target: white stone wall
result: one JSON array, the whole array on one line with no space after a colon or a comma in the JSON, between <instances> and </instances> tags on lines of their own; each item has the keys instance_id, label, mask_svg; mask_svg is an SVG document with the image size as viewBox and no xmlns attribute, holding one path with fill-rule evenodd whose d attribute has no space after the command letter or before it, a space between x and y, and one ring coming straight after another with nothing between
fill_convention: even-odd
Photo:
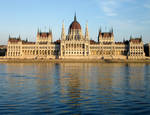
<instances>
[{"instance_id":1,"label":"white stone wall","mask_svg":"<svg viewBox=\"0 0 150 115\"><path fill-rule=\"evenodd\" d=\"M22 54L21 51L22 49L21 48L22 44L20 40L19 42L12 42L14 43L8 42L7 49L7 57L10 58L20 58Z\"/></svg>"},{"instance_id":2,"label":"white stone wall","mask_svg":"<svg viewBox=\"0 0 150 115\"><path fill-rule=\"evenodd\" d=\"M42 45L36 44L23 44L20 42L13 44L15 43L12 43L8 42L7 53L7 58L21 58L26 59L30 58L35 59L42 58L40 59L45 58L49 59L53 58L52 59L56 58L56 55L58 55L60 47L59 49L59 45L53 44L46 44Z\"/></svg>"},{"instance_id":3,"label":"white stone wall","mask_svg":"<svg viewBox=\"0 0 150 115\"><path fill-rule=\"evenodd\" d=\"M128 59L144 59L145 57L144 49L144 45L143 42L138 43L134 43L130 42L129 45Z\"/></svg>"}]
</instances>

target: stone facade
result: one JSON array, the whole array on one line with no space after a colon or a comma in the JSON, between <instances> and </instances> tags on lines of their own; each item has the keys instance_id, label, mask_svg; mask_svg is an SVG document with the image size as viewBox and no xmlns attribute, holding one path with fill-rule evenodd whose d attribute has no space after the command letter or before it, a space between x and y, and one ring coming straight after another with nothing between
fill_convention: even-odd
<instances>
[{"instance_id":1,"label":"stone facade","mask_svg":"<svg viewBox=\"0 0 150 115\"><path fill-rule=\"evenodd\" d=\"M7 58L12 58L33 59L57 59L55 58L64 59L143 59L145 56L144 50L144 46L142 40L142 38L132 38L128 41L119 42L115 42L114 39L113 29L110 30L110 32L102 32L100 28L97 42L93 40L90 40L90 38L88 30L88 24L86 24L85 33L83 35L82 30L80 25L75 16L73 21L70 26L68 32L68 34L66 34L64 24L62 24L61 40L58 40L55 42L52 41L52 31L46 32L40 32L38 29L37 35L36 42L30 42L22 40L21 39L20 37L16 38L9 37L7 48Z\"/></svg>"},{"instance_id":2,"label":"stone facade","mask_svg":"<svg viewBox=\"0 0 150 115\"><path fill-rule=\"evenodd\" d=\"M142 41L142 38L134 38L136 39L130 38L129 45L128 59L142 59L140 58L144 59L145 57L144 49L144 45Z\"/></svg>"},{"instance_id":3,"label":"stone facade","mask_svg":"<svg viewBox=\"0 0 150 115\"><path fill-rule=\"evenodd\" d=\"M51 33L47 32L48 33L44 32L38 32L37 37L37 41L35 42L29 42L26 40L27 41L22 40L19 38L9 38L7 48L7 58L15 58L32 59L52 59L57 58L59 51L60 47L59 42L52 42L52 37Z\"/></svg>"}]
</instances>

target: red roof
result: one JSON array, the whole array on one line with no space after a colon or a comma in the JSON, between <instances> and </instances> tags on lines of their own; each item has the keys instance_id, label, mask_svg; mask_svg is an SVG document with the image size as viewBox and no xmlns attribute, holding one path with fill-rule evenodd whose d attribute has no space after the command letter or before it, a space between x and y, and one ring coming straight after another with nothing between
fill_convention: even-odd
<instances>
[{"instance_id":1,"label":"red roof","mask_svg":"<svg viewBox=\"0 0 150 115\"><path fill-rule=\"evenodd\" d=\"M99 43L93 40L90 40L90 44L97 44Z\"/></svg>"},{"instance_id":2,"label":"red roof","mask_svg":"<svg viewBox=\"0 0 150 115\"><path fill-rule=\"evenodd\" d=\"M52 33L50 32L41 32L37 34L41 37L47 37L52 35Z\"/></svg>"},{"instance_id":3,"label":"red roof","mask_svg":"<svg viewBox=\"0 0 150 115\"><path fill-rule=\"evenodd\" d=\"M135 43L141 43L142 41L142 39L140 38L136 38L134 39L132 38L131 37L130 42Z\"/></svg>"},{"instance_id":4,"label":"red roof","mask_svg":"<svg viewBox=\"0 0 150 115\"><path fill-rule=\"evenodd\" d=\"M23 39L22 44L35 44L35 42L31 42L25 41Z\"/></svg>"},{"instance_id":5,"label":"red roof","mask_svg":"<svg viewBox=\"0 0 150 115\"><path fill-rule=\"evenodd\" d=\"M7 41L12 42L18 42L22 40L19 38L9 38L9 40Z\"/></svg>"},{"instance_id":6,"label":"red roof","mask_svg":"<svg viewBox=\"0 0 150 115\"><path fill-rule=\"evenodd\" d=\"M113 33L107 32L99 34L103 36L101 37L112 37Z\"/></svg>"},{"instance_id":7,"label":"red roof","mask_svg":"<svg viewBox=\"0 0 150 115\"><path fill-rule=\"evenodd\" d=\"M80 24L76 21L73 21L70 26L70 29L81 29L81 28Z\"/></svg>"}]
</instances>

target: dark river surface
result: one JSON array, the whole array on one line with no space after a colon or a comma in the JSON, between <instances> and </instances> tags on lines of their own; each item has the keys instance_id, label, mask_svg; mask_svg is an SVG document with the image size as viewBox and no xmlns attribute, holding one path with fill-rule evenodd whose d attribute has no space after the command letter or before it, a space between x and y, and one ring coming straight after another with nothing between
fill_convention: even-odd
<instances>
[{"instance_id":1,"label":"dark river surface","mask_svg":"<svg viewBox=\"0 0 150 115\"><path fill-rule=\"evenodd\" d=\"M102 64L90 63L61 63L57 64L51 63L18 63L16 64L10 63L8 64L0 64L0 115L6 114L15 115L46 114L54 115L57 114L84 114L113 115L150 114L150 64L110 64L106 63Z\"/></svg>"}]
</instances>

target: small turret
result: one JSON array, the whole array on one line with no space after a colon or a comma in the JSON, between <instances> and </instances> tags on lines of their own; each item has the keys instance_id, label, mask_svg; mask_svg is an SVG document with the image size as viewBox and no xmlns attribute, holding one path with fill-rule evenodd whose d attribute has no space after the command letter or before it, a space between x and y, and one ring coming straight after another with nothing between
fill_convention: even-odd
<instances>
[{"instance_id":1,"label":"small turret","mask_svg":"<svg viewBox=\"0 0 150 115\"><path fill-rule=\"evenodd\" d=\"M65 34L64 21L62 24L62 29L61 36L61 40L65 40L66 35Z\"/></svg>"},{"instance_id":2,"label":"small turret","mask_svg":"<svg viewBox=\"0 0 150 115\"><path fill-rule=\"evenodd\" d=\"M89 36L88 27L88 22L86 25L85 35L85 39L88 40L89 40Z\"/></svg>"},{"instance_id":3,"label":"small turret","mask_svg":"<svg viewBox=\"0 0 150 115\"><path fill-rule=\"evenodd\" d=\"M98 42L100 42L101 32L102 34L101 28L102 27L100 27L98 35Z\"/></svg>"},{"instance_id":4,"label":"small turret","mask_svg":"<svg viewBox=\"0 0 150 115\"><path fill-rule=\"evenodd\" d=\"M112 37L114 35L113 32L113 26L110 31Z\"/></svg>"}]
</instances>

